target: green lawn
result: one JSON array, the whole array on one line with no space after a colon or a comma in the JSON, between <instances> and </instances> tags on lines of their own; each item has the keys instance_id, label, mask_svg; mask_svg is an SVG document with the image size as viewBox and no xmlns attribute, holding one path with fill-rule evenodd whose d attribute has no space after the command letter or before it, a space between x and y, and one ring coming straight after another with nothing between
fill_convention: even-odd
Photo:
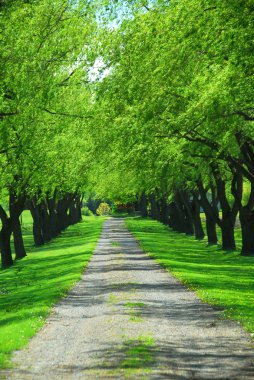
<instances>
[{"instance_id":1,"label":"green lawn","mask_svg":"<svg viewBox=\"0 0 254 380\"><path fill-rule=\"evenodd\" d=\"M224 309L223 315L241 322L244 327L254 335L254 257L241 257L239 251L227 253L221 250L216 246L207 246L206 241L197 241L192 237L177 233L160 223L151 219L129 218L126 221L127 226L139 241L143 249L159 262L163 266L189 287L195 291L201 299L213 305L219 306ZM239 240L239 232L236 232L237 237Z\"/></svg>"},{"instance_id":2,"label":"green lawn","mask_svg":"<svg viewBox=\"0 0 254 380\"><path fill-rule=\"evenodd\" d=\"M33 247L31 229L32 225L29 213L25 212L23 216L24 240L27 248L28 256L22 260L15 263L15 266L6 270L0 270L0 367L4 367L8 366L11 352L24 346L28 341L43 324L51 308L59 298L63 297L70 288L78 281L85 266L90 258L99 236L104 218L100 217L83 217L83 222L70 227L56 239L49 243L41 247L37 248Z\"/></svg>"}]
</instances>

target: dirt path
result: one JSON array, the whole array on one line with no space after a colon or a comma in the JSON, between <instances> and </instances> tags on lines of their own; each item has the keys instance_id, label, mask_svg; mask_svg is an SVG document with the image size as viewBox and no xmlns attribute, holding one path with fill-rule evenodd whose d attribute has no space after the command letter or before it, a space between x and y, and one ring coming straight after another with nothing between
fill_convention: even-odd
<instances>
[{"instance_id":1,"label":"dirt path","mask_svg":"<svg viewBox=\"0 0 254 380\"><path fill-rule=\"evenodd\" d=\"M251 347L251 341L247 334L242 331L238 324L220 319L219 313L207 305L200 302L193 293L189 291L141 251L134 239L124 226L122 219L109 219L105 223L96 251L82 279L66 298L56 306L46 325L32 340L28 348L16 353L13 360L17 368L7 375L7 379L45 379L49 380L60 379L201 379L254 379L254 351Z\"/></svg>"}]
</instances>

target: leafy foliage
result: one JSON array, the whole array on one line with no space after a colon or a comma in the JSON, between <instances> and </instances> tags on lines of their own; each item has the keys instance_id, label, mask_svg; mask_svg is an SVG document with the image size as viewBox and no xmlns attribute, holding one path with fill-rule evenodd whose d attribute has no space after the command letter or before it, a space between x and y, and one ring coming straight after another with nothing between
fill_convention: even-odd
<instances>
[{"instance_id":1,"label":"leafy foliage","mask_svg":"<svg viewBox=\"0 0 254 380\"><path fill-rule=\"evenodd\" d=\"M100 203L100 204L96 211L96 214L101 216L103 215L107 215L111 212L111 208L110 207L106 202L104 202Z\"/></svg>"}]
</instances>

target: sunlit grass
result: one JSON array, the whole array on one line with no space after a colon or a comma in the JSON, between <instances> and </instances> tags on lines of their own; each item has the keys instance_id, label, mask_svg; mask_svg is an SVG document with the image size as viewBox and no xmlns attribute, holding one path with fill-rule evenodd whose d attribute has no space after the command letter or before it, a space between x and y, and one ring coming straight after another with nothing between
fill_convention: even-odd
<instances>
[{"instance_id":1,"label":"sunlit grass","mask_svg":"<svg viewBox=\"0 0 254 380\"><path fill-rule=\"evenodd\" d=\"M31 220L28 214L25 214L23 218L23 227L25 230L25 243L28 252L28 256L22 260L15 263L15 266L9 269L0 271L0 368L8 365L11 352L24 346L40 327L44 324L45 318L56 301L67 293L67 292L80 278L82 272L87 263L90 258L99 236L104 218L100 217L85 217L83 222L70 227L56 239L40 248L34 248L31 233Z\"/></svg>"},{"instance_id":2,"label":"sunlit grass","mask_svg":"<svg viewBox=\"0 0 254 380\"><path fill-rule=\"evenodd\" d=\"M126 221L128 227L139 241L143 249L147 252L162 265L169 270L179 279L197 292L201 299L211 304L223 307L225 316L235 319L241 322L246 329L254 334L254 257L244 257L240 256L240 251L227 253L216 246L207 246L206 241L197 241L192 237L182 234L174 232L162 224L151 219L129 218ZM238 230L236 234L238 246L240 243L240 232Z\"/></svg>"}]
</instances>

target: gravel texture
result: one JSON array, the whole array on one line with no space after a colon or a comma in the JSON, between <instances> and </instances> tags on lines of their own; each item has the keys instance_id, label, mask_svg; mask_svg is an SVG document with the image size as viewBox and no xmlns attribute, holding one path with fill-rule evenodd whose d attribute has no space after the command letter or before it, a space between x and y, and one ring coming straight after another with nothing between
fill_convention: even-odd
<instances>
[{"instance_id":1,"label":"gravel texture","mask_svg":"<svg viewBox=\"0 0 254 380\"><path fill-rule=\"evenodd\" d=\"M96 250L81 280L72 290L66 298L56 305L44 328L32 339L26 349L16 352L13 357L14 369L9 372L0 374L0 378L45 380L64 379L180 379L254 379L254 357L253 342L237 323L227 320L220 319L220 312L201 302L195 295L146 255L126 228L121 218L110 218L105 223Z\"/></svg>"}]
</instances>

